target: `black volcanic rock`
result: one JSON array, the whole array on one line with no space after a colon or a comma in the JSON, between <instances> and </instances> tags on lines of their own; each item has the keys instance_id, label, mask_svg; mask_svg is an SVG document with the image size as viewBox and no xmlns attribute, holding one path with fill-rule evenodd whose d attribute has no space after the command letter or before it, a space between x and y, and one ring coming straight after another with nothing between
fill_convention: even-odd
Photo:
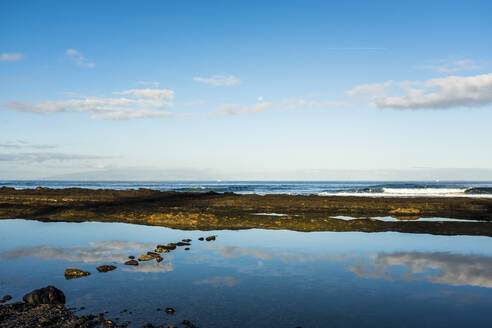
<instances>
[{"instance_id":1,"label":"black volcanic rock","mask_svg":"<svg viewBox=\"0 0 492 328\"><path fill-rule=\"evenodd\" d=\"M47 287L35 290L23 296L23 302L33 305L48 304L65 304L66 301L64 293L60 290L53 286L47 286Z\"/></svg>"}]
</instances>

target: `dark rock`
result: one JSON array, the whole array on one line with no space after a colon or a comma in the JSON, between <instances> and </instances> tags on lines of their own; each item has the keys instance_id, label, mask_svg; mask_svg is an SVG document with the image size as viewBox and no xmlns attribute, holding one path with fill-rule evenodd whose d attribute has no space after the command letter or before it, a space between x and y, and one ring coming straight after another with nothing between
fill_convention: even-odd
<instances>
[{"instance_id":1,"label":"dark rock","mask_svg":"<svg viewBox=\"0 0 492 328\"><path fill-rule=\"evenodd\" d=\"M186 251L189 251L190 249L191 248L187 247L183 249Z\"/></svg>"},{"instance_id":2,"label":"dark rock","mask_svg":"<svg viewBox=\"0 0 492 328\"><path fill-rule=\"evenodd\" d=\"M182 242L190 242L193 240L191 239L183 239Z\"/></svg>"},{"instance_id":3,"label":"dark rock","mask_svg":"<svg viewBox=\"0 0 492 328\"><path fill-rule=\"evenodd\" d=\"M67 268L64 273L65 277L67 280L70 279L79 278L81 277L90 275L90 272L87 272L79 269L75 269Z\"/></svg>"},{"instance_id":4,"label":"dark rock","mask_svg":"<svg viewBox=\"0 0 492 328\"><path fill-rule=\"evenodd\" d=\"M12 296L8 295L4 296L1 300L0 298L0 304L2 304L12 299Z\"/></svg>"},{"instance_id":5,"label":"dark rock","mask_svg":"<svg viewBox=\"0 0 492 328\"><path fill-rule=\"evenodd\" d=\"M147 255L152 256L150 257L157 258L161 256L157 253L153 252L148 251L150 252L147 252Z\"/></svg>"},{"instance_id":6,"label":"dark rock","mask_svg":"<svg viewBox=\"0 0 492 328\"><path fill-rule=\"evenodd\" d=\"M179 242L175 244L178 246L190 246L191 244L187 242Z\"/></svg>"},{"instance_id":7,"label":"dark rock","mask_svg":"<svg viewBox=\"0 0 492 328\"><path fill-rule=\"evenodd\" d=\"M106 272L111 271L116 269L118 267L111 265L103 265L98 267L97 266L97 270L100 272Z\"/></svg>"},{"instance_id":8,"label":"dark rock","mask_svg":"<svg viewBox=\"0 0 492 328\"><path fill-rule=\"evenodd\" d=\"M135 259L135 256L128 256L129 259Z\"/></svg>"},{"instance_id":9,"label":"dark rock","mask_svg":"<svg viewBox=\"0 0 492 328\"><path fill-rule=\"evenodd\" d=\"M132 260L127 261L123 264L127 265L131 265L138 266L139 264L137 260L132 259Z\"/></svg>"},{"instance_id":10,"label":"dark rock","mask_svg":"<svg viewBox=\"0 0 492 328\"><path fill-rule=\"evenodd\" d=\"M206 241L212 241L216 240L216 236L208 236L210 237L206 237Z\"/></svg>"},{"instance_id":11,"label":"dark rock","mask_svg":"<svg viewBox=\"0 0 492 328\"><path fill-rule=\"evenodd\" d=\"M165 309L165 312L169 314L174 314L175 312L176 311L172 308L169 307Z\"/></svg>"},{"instance_id":12,"label":"dark rock","mask_svg":"<svg viewBox=\"0 0 492 328\"><path fill-rule=\"evenodd\" d=\"M198 239L198 240L203 241L205 240L203 239L205 238L201 237L199 238Z\"/></svg>"},{"instance_id":13,"label":"dark rock","mask_svg":"<svg viewBox=\"0 0 492 328\"><path fill-rule=\"evenodd\" d=\"M158 263L162 262L163 260L164 259L160 256L155 258Z\"/></svg>"},{"instance_id":14,"label":"dark rock","mask_svg":"<svg viewBox=\"0 0 492 328\"><path fill-rule=\"evenodd\" d=\"M189 328L197 328L196 326L192 324L189 320L184 320L183 319L182 324L188 327Z\"/></svg>"},{"instance_id":15,"label":"dark rock","mask_svg":"<svg viewBox=\"0 0 492 328\"><path fill-rule=\"evenodd\" d=\"M166 245L158 245L157 244L156 249L158 248L165 249L170 250L168 251L175 250L176 248L176 244L174 243L170 243Z\"/></svg>"},{"instance_id":16,"label":"dark rock","mask_svg":"<svg viewBox=\"0 0 492 328\"><path fill-rule=\"evenodd\" d=\"M33 305L48 304L65 304L65 297L64 293L60 290L53 286L47 286L47 287L35 290L23 296L23 302Z\"/></svg>"}]
</instances>

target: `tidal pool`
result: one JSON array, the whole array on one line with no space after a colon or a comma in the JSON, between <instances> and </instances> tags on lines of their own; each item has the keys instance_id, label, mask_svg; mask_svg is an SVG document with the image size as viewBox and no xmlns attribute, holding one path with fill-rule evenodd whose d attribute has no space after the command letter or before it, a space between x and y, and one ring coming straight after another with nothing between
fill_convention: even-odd
<instances>
[{"instance_id":1,"label":"tidal pool","mask_svg":"<svg viewBox=\"0 0 492 328\"><path fill-rule=\"evenodd\" d=\"M18 302L26 292L52 284L65 292L68 307L86 308L78 314L108 312L107 316L120 322L129 321L131 327L139 327L146 323L178 325L185 318L200 327L440 327L490 326L489 314L492 302L492 238L472 236L438 236L425 234L341 232L301 232L270 230L210 231L186 231L118 223L48 223L20 220L0 220L0 297L9 293ZM156 245L180 241L186 238L192 239L189 252L182 247L163 255L165 261L141 263L136 267L122 265L129 255L137 256L154 249ZM90 276L66 281L63 273L66 268L77 268L92 272ZM117 265L115 272L99 273L95 268L104 264ZM217 240L208 242L197 239L216 234ZM167 307L175 308L176 312L173 316L162 311Z\"/></svg>"}]
</instances>

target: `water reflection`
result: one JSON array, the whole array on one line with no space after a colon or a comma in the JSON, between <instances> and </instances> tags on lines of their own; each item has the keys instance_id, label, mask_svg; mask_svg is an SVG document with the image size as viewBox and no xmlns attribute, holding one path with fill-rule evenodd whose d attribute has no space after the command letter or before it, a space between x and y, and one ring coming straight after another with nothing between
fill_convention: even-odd
<instances>
[{"instance_id":1,"label":"water reflection","mask_svg":"<svg viewBox=\"0 0 492 328\"><path fill-rule=\"evenodd\" d=\"M29 257L33 257L42 259L53 260L80 261L86 263L113 262L120 262L126 259L130 252L140 252L149 250L156 245L149 243L142 243L127 241L101 241L99 242L90 242L90 247L60 247L44 246L22 247L0 252L0 257L6 261Z\"/></svg>"},{"instance_id":2,"label":"water reflection","mask_svg":"<svg viewBox=\"0 0 492 328\"><path fill-rule=\"evenodd\" d=\"M352 255L341 255L319 254L308 254L293 252L285 252L256 248L247 248L232 246L218 246L212 245L207 247L208 248L220 254L222 257L231 259L243 256L247 256L263 260L278 260L284 263L289 264L302 263L320 261L343 261L355 257Z\"/></svg>"},{"instance_id":3,"label":"water reflection","mask_svg":"<svg viewBox=\"0 0 492 328\"><path fill-rule=\"evenodd\" d=\"M339 232L320 232L310 233L253 229L242 231L185 231L126 224L91 223L73 224L13 220L0 222L0 290L18 300L28 291L51 284L63 290L71 307L85 306L88 314L109 311L110 317L118 317L132 322L131 327L140 327L148 322L159 325L178 325L186 318L201 327L355 327L400 327L403 319L410 326L444 326L449 327L484 326L492 299L492 238L474 236L437 236L422 234ZM158 263L154 261L142 262L136 267L123 265L130 255L136 256L154 249L156 245L179 241L185 238L193 239L189 252L180 247L163 255L164 261ZM68 266L92 272L88 278L66 281L62 273ZM119 268L108 273L98 273L95 267L101 264L114 264ZM155 309L170 306L176 309L176 315L166 316ZM199 241L198 237L219 235L213 242ZM122 309L127 309L134 314L121 314Z\"/></svg>"},{"instance_id":4,"label":"water reflection","mask_svg":"<svg viewBox=\"0 0 492 328\"><path fill-rule=\"evenodd\" d=\"M90 242L90 247L55 247L46 245L31 247L22 247L0 252L0 258L5 261L9 261L32 257L47 260L61 260L73 262L94 263L121 263L127 260L130 254L139 255L137 253L146 252L156 246L152 243L142 243L130 241L124 241L117 240L113 241L108 241ZM158 263L153 261L149 262L142 262L137 266L121 266L124 271L135 272L168 272L173 271L174 267L172 262L173 256L166 256L165 261Z\"/></svg>"},{"instance_id":5,"label":"water reflection","mask_svg":"<svg viewBox=\"0 0 492 328\"><path fill-rule=\"evenodd\" d=\"M214 287L232 287L236 285L240 282L240 280L234 277L230 276L215 276L213 277L201 280L194 281L193 284L198 285L210 285Z\"/></svg>"},{"instance_id":6,"label":"water reflection","mask_svg":"<svg viewBox=\"0 0 492 328\"><path fill-rule=\"evenodd\" d=\"M485 256L442 253L438 252L434 253L409 252L407 253L395 253L389 254L383 253L374 255L370 261L359 259L356 264L347 266L349 270L362 277L369 278L384 278L391 281L402 280L425 280L436 283L442 283L454 286L462 286L466 285L492 288L492 257ZM401 274L391 271L398 266L403 267L405 272Z\"/></svg>"}]
</instances>

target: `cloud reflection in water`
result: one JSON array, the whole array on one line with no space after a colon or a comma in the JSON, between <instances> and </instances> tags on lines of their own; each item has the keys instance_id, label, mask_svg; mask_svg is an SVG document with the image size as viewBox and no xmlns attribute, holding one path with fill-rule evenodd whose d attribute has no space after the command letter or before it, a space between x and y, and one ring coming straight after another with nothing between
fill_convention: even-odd
<instances>
[{"instance_id":1,"label":"cloud reflection in water","mask_svg":"<svg viewBox=\"0 0 492 328\"><path fill-rule=\"evenodd\" d=\"M419 252L400 252L391 254L381 253L372 256L372 261L362 260L358 260L356 264L348 266L348 270L362 277L371 278L384 278L388 280L426 280L435 283L441 283L456 286L466 286L464 285L492 288L492 258L487 256L473 255L455 254L440 252L429 253ZM397 274L389 270L398 266L403 266L405 270L404 274Z\"/></svg>"}]
</instances>

